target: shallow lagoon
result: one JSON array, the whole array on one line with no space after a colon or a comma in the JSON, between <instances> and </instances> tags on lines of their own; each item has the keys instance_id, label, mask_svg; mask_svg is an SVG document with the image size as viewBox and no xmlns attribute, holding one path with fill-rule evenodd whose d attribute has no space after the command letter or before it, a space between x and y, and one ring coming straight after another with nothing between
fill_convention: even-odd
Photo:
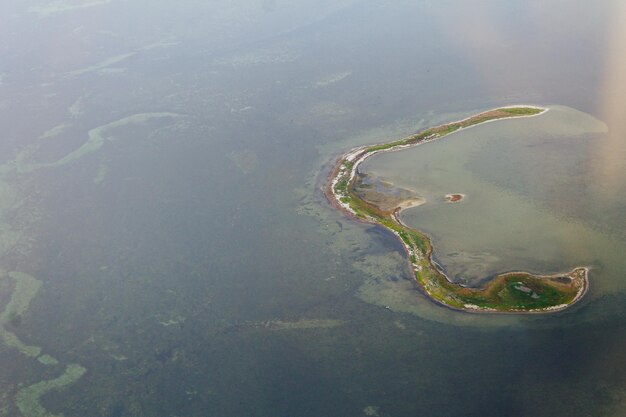
<instances>
[{"instance_id":1,"label":"shallow lagoon","mask_svg":"<svg viewBox=\"0 0 626 417\"><path fill-rule=\"evenodd\" d=\"M623 228L623 219L613 222L600 214L613 210L624 210L619 201L612 200L607 207L597 207L604 202L590 194L598 179L588 172L597 146L606 131L606 125L591 116L560 106L553 106L545 115L524 120L510 120L491 123L454 134L442 140L407 150L377 155L362 166L362 172L378 176L400 186L412 189L428 201L425 205L405 211L402 217L407 224L428 232L435 244L437 257L451 275L468 283L477 284L480 279L507 270L527 270L539 273L568 270L577 265L587 265L593 268L594 291L614 285L622 285L620 272L626 265L620 261L625 248L623 237L619 233ZM467 198L456 204L445 203L444 195L455 192L466 194Z\"/></svg>"}]
</instances>

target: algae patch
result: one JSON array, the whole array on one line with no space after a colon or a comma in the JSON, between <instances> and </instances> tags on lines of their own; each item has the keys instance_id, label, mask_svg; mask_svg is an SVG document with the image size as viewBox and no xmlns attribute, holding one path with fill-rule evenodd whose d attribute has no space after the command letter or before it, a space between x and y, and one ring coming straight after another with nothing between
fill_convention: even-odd
<instances>
[{"instance_id":1,"label":"algae patch","mask_svg":"<svg viewBox=\"0 0 626 417\"><path fill-rule=\"evenodd\" d=\"M37 358L38 361L43 364L49 366L53 366L58 364L59 362L57 359L47 354L43 354Z\"/></svg>"},{"instance_id":2,"label":"algae patch","mask_svg":"<svg viewBox=\"0 0 626 417\"><path fill-rule=\"evenodd\" d=\"M44 4L35 5L29 8L29 12L36 13L41 18L48 17L57 14L86 8L106 4L111 2L111 0L94 0L76 4L75 2L60 0L58 1L54 1Z\"/></svg>"},{"instance_id":3,"label":"algae patch","mask_svg":"<svg viewBox=\"0 0 626 417\"><path fill-rule=\"evenodd\" d=\"M253 151L245 149L247 150L235 151L231 152L228 156L229 158L242 173L247 175L253 172L258 168L259 162L257 154Z\"/></svg>"},{"instance_id":4,"label":"algae patch","mask_svg":"<svg viewBox=\"0 0 626 417\"><path fill-rule=\"evenodd\" d=\"M47 168L53 168L60 167L79 159L90 153L97 151L104 145L105 141L113 139L106 134L111 130L132 124L144 123L153 119L162 118L173 118L180 117L179 113L161 112L159 113L143 113L135 114L89 130L87 140L83 145L54 162L44 163L33 162L29 163L24 161L31 155L19 155L14 162L18 173L28 173Z\"/></svg>"},{"instance_id":5,"label":"algae patch","mask_svg":"<svg viewBox=\"0 0 626 417\"><path fill-rule=\"evenodd\" d=\"M28 357L35 358L42 364L48 366L54 366L59 364L58 360L50 355L41 353L41 347L27 345L14 334L6 329L7 325L20 319L27 311L32 300L38 292L42 284L40 281L28 274L21 272L6 272L0 271L0 280L13 280L14 288L9 301L0 315L0 337L7 347L16 349ZM53 415L46 412L39 402L39 398L50 390L59 389L78 380L87 370L78 364L69 364L62 375L54 379L39 382L19 390L14 401L22 414L29 417L44 417Z\"/></svg>"},{"instance_id":6,"label":"algae patch","mask_svg":"<svg viewBox=\"0 0 626 417\"><path fill-rule=\"evenodd\" d=\"M100 71L112 65L123 61L135 55L137 52L132 52L123 54L111 57L102 61L91 66L76 70L70 72L69 75L76 76L91 72Z\"/></svg>"},{"instance_id":7,"label":"algae patch","mask_svg":"<svg viewBox=\"0 0 626 417\"><path fill-rule=\"evenodd\" d=\"M108 167L104 164L100 164L98 167L96 174L93 181L95 184L99 184L103 182L104 181L108 171Z\"/></svg>"},{"instance_id":8,"label":"algae patch","mask_svg":"<svg viewBox=\"0 0 626 417\"><path fill-rule=\"evenodd\" d=\"M363 412L364 415L368 417L379 417L380 415L380 410L378 406L369 405L369 406L364 407Z\"/></svg>"},{"instance_id":9,"label":"algae patch","mask_svg":"<svg viewBox=\"0 0 626 417\"><path fill-rule=\"evenodd\" d=\"M43 134L39 136L39 139L45 139L57 136L64 132L67 128L68 129L71 125L67 123L64 123L56 126L50 129L46 130Z\"/></svg>"},{"instance_id":10,"label":"algae patch","mask_svg":"<svg viewBox=\"0 0 626 417\"><path fill-rule=\"evenodd\" d=\"M9 182L6 177L25 174L44 169L61 167L98 150L108 141L113 140L110 131L131 124L145 123L153 119L164 118L177 118L182 116L174 113L163 112L159 113L138 113L94 128L88 131L87 140L78 148L53 162L37 162L34 156L41 146L36 143L22 149L12 161L0 166L0 235L0 254L29 254L32 237L28 235L26 227L37 223L38 217L30 213L20 227L13 227L8 219L11 214L25 206L27 202ZM27 357L35 359L41 364L50 367L58 366L61 362L56 358L48 354L42 354L42 348L38 346L29 346L11 331L27 312L31 302L40 290L42 282L29 274L17 271L9 272L0 269L0 286L2 302L0 316L0 340L6 347L15 349ZM19 389L13 400L22 416L35 417L56 417L41 405L40 398L52 390L58 390L77 381L85 374L86 368L78 364L65 364L65 371L58 377L37 382ZM0 395L0 416L9 413L9 393L3 391ZM62 133L70 124L62 124L47 131L38 139L45 139ZM82 103L80 98L69 109L70 114L75 117L82 112ZM106 175L106 165L101 164L94 179L96 183L103 181ZM102 63L105 66L125 58L117 57ZM125 360L127 357L119 356L116 360Z\"/></svg>"},{"instance_id":11,"label":"algae patch","mask_svg":"<svg viewBox=\"0 0 626 417\"><path fill-rule=\"evenodd\" d=\"M80 96L79 98L75 100L73 104L69 107L68 108L68 112L72 118L75 118L83 114L85 110L84 107L84 97L86 96Z\"/></svg>"},{"instance_id":12,"label":"algae patch","mask_svg":"<svg viewBox=\"0 0 626 417\"><path fill-rule=\"evenodd\" d=\"M333 328L344 324L344 321L332 319L302 319L297 321L286 321L276 320L265 322L264 326L271 330L285 330L302 329L325 328Z\"/></svg>"},{"instance_id":13,"label":"algae patch","mask_svg":"<svg viewBox=\"0 0 626 417\"><path fill-rule=\"evenodd\" d=\"M55 389L60 389L75 382L83 376L86 371L85 367L75 364L71 364L66 367L64 374L54 379L42 381L19 390L16 396L16 404L22 414L29 417L55 417L55 415L48 413L45 408L41 405L39 399L48 392Z\"/></svg>"},{"instance_id":14,"label":"algae patch","mask_svg":"<svg viewBox=\"0 0 626 417\"><path fill-rule=\"evenodd\" d=\"M6 329L6 325L20 319L27 310L30 303L41 287L41 282L28 274L17 272L12 272L8 273L3 273L1 279L13 279L15 283L15 288L8 303L3 311L0 315L0 337L6 346L11 348L15 348L25 355L31 357L35 357L39 356L41 352L41 348L36 346L29 346L24 343L13 333Z\"/></svg>"},{"instance_id":15,"label":"algae patch","mask_svg":"<svg viewBox=\"0 0 626 417\"><path fill-rule=\"evenodd\" d=\"M254 329L274 331L295 330L318 329L328 329L337 327L345 324L345 321L336 319L301 319L293 321L285 321L278 319L274 320L246 322L229 326L229 328L234 329L247 330Z\"/></svg>"},{"instance_id":16,"label":"algae patch","mask_svg":"<svg viewBox=\"0 0 626 417\"><path fill-rule=\"evenodd\" d=\"M319 88L320 87L324 87L336 83L345 79L351 75L353 71L344 71L329 75L319 80L315 83L315 87Z\"/></svg>"},{"instance_id":17,"label":"algae patch","mask_svg":"<svg viewBox=\"0 0 626 417\"><path fill-rule=\"evenodd\" d=\"M8 175L26 174L42 169L61 167L100 149L106 141L114 139L108 135L110 131L131 124L143 123L158 118L170 118L181 117L176 113L142 113L129 116L89 130L87 140L83 145L54 162L41 163L32 160L40 147L36 144L23 148L12 161L0 166L0 250L0 254L28 254L32 240L25 227L36 224L38 218L31 213L24 223L27 226L13 227L7 219L14 212L21 209L27 202L7 180ZM15 349L27 357L37 360L40 364L51 367L58 366L61 361L48 354L42 354L42 347L29 345L23 342L12 330L27 312L31 302L38 293L42 285L41 281L26 273L18 271L8 272L0 269L0 289L3 289L3 308L0 314L0 341L8 348ZM22 414L29 417L52 416L40 403L40 397L52 390L57 390L75 382L86 372L86 368L78 364L65 364L65 372L56 378L40 381L20 389L14 398L15 404ZM66 126L61 124L43 134L41 139L62 133ZM103 169L96 175L96 180L102 180L107 172ZM0 398L6 398L8 393L0 393Z\"/></svg>"}]
</instances>

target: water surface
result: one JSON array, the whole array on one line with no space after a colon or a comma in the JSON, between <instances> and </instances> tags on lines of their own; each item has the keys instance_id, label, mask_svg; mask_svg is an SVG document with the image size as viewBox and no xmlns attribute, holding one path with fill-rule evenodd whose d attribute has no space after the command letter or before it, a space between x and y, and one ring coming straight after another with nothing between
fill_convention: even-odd
<instances>
[{"instance_id":1,"label":"water surface","mask_svg":"<svg viewBox=\"0 0 626 417\"><path fill-rule=\"evenodd\" d=\"M1 325L40 356L34 357L7 343L0 344L0 416L60 414L67 416L529 416L603 416L624 414L626 319L623 277L624 217L624 138L620 118L621 67L624 12L620 2L555 2L530 4L353 0L288 2L278 0L149 2L145 1L31 1L8 3L0 17L0 165L0 265L5 272L19 272L33 291L22 291L18 313ZM394 237L374 227L357 224L328 206L319 189L335 157L351 147L391 139L483 109L517 103L557 104L549 114L532 119L490 124L448 137L438 143L372 159L371 169L423 194L431 203L406 213L404 219L432 234L441 260L452 273L473 281L503 268L522 268L544 272L586 263L593 266L590 296L571 310L551 316L479 316L449 311L431 303L413 287L404 257ZM16 282L4 273L0 285L0 308L6 308ZM448 192L465 192L469 198L460 205L445 205L438 199Z\"/></svg>"}]
</instances>

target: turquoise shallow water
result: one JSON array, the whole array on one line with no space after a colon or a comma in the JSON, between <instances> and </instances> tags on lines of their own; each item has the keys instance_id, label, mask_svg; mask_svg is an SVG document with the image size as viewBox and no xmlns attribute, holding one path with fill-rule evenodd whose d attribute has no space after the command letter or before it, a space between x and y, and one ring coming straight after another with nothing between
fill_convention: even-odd
<instances>
[{"instance_id":1,"label":"turquoise shallow water","mask_svg":"<svg viewBox=\"0 0 626 417\"><path fill-rule=\"evenodd\" d=\"M0 416L47 415L127 417L148 416L613 416L624 415L626 316L623 279L624 217L623 141L617 121L605 116L606 92L621 91L606 74L611 51L612 28L619 15L618 2L528 5L494 1L471 5L445 2L314 1L162 2L14 2L0 15L0 126L0 307L3 311L0 351ZM373 158L366 169L422 193L430 203L405 213L405 220L433 235L440 260L452 274L473 282L502 269L558 270L582 263L593 266L591 293L574 309L550 316L489 316L462 314L436 306L415 289L396 238L378 228L356 223L330 207L319 190L334 158L351 147L392 139L484 109L517 102L558 103L549 114L532 119L494 123L460 133L428 146ZM447 192L466 192L467 201L446 206L440 199Z\"/></svg>"}]
</instances>

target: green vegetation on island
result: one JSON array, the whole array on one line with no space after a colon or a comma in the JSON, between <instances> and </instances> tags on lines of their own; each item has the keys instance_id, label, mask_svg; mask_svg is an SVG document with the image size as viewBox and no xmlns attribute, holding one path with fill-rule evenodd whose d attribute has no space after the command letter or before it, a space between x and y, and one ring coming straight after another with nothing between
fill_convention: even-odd
<instances>
[{"instance_id":1,"label":"green vegetation on island","mask_svg":"<svg viewBox=\"0 0 626 417\"><path fill-rule=\"evenodd\" d=\"M430 128L400 140L355 149L343 155L338 161L331 173L325 192L330 201L343 210L353 215L359 220L383 226L398 236L404 247L419 287L436 302L455 309L479 312L511 312L522 313L559 311L573 304L583 296L588 286L588 268L579 267L567 273L551 275L536 275L525 272L511 272L497 275L481 288L470 288L450 281L444 273L432 260L433 248L429 238L423 233L404 225L398 217L401 207L385 210L359 196L355 191L359 178L357 171L358 165L368 157L382 151L394 150L438 139L456 131L483 123L501 119L536 116L542 113L547 109L531 106L501 107L462 120Z\"/></svg>"}]
</instances>

